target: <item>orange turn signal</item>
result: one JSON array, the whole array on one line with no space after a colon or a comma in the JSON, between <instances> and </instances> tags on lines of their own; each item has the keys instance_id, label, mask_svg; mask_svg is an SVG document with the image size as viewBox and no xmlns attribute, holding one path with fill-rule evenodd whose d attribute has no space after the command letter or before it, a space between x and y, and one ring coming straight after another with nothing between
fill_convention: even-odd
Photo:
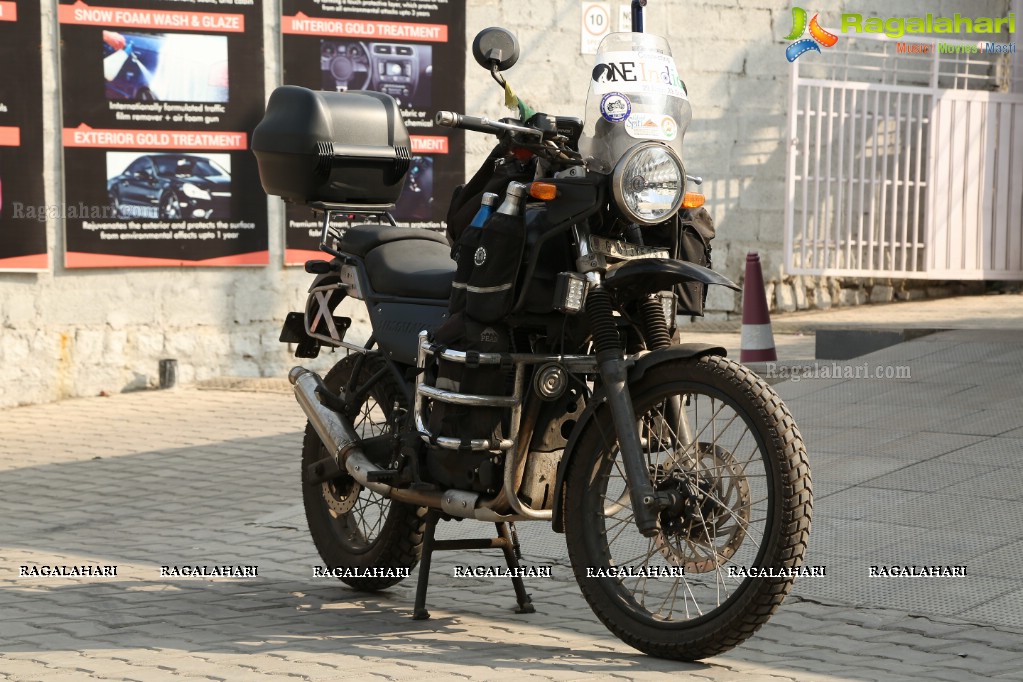
<instances>
[{"instance_id":1,"label":"orange turn signal","mask_svg":"<svg viewBox=\"0 0 1023 682\"><path fill-rule=\"evenodd\" d=\"M557 196L557 186L553 184L541 182L531 182L529 195L537 200L547 201L555 199Z\"/></svg>"},{"instance_id":2,"label":"orange turn signal","mask_svg":"<svg viewBox=\"0 0 1023 682\"><path fill-rule=\"evenodd\" d=\"M703 194L694 192L686 192L683 199L682 207L687 209L698 208L704 205L705 201L705 197Z\"/></svg>"}]
</instances>

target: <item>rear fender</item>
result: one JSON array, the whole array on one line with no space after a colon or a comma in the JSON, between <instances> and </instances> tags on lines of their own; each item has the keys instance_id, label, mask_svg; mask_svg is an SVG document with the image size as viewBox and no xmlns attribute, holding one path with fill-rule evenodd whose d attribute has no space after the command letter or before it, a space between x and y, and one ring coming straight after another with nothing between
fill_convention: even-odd
<instances>
[{"instance_id":1,"label":"rear fender","mask_svg":"<svg viewBox=\"0 0 1023 682\"><path fill-rule=\"evenodd\" d=\"M557 473L553 504L552 527L555 532L564 532L564 528L562 514L565 476L578 444L584 433L590 428L596 427L595 417L598 410L605 409L606 400L603 386L594 393L572 431L567 442ZM647 353L641 356L629 370L628 385L632 386L644 377L645 373L662 364L678 360L711 355L726 356L726 351L723 347L702 343L685 343ZM606 419L602 419L600 423L612 423L609 414Z\"/></svg>"}]
</instances>

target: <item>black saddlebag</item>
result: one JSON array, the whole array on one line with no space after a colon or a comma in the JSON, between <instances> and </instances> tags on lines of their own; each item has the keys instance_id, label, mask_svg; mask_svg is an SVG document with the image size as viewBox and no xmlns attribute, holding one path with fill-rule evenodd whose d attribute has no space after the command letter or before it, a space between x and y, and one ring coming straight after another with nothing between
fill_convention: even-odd
<instances>
[{"instance_id":1,"label":"black saddlebag","mask_svg":"<svg viewBox=\"0 0 1023 682\"><path fill-rule=\"evenodd\" d=\"M707 210L702 208L696 209L682 210L675 219L664 224L643 229L642 235L646 245L667 247L673 258L690 262L710 268L712 264L711 255L712 249L710 241L714 239L716 232L713 219ZM678 296L678 314L685 315L703 316L707 293L707 285L699 282L688 282L676 285L676 292Z\"/></svg>"},{"instance_id":2,"label":"black saddlebag","mask_svg":"<svg viewBox=\"0 0 1023 682\"><path fill-rule=\"evenodd\" d=\"M456 438L467 446L458 450L430 447L426 466L431 480L442 485L485 492L500 486L500 472L493 461L494 453L485 451L471 452L467 447L470 440L486 439L497 442L508 432L508 409L500 407L470 407L434 401L429 415L428 428L434 436ZM441 389L458 393L491 396L512 395L513 371L510 359L500 365L483 365L472 361L472 353L507 353L511 347L508 330L504 325L479 323L457 312L434 335L434 342L444 347L467 352L470 357L468 363L456 363L438 359L428 367L427 382Z\"/></svg>"}]
</instances>

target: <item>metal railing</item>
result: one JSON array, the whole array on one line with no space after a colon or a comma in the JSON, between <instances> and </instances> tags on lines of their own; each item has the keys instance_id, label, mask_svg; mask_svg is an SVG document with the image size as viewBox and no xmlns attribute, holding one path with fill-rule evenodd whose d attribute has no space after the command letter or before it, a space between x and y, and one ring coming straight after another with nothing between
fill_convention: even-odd
<instances>
[{"instance_id":1,"label":"metal railing","mask_svg":"<svg viewBox=\"0 0 1023 682\"><path fill-rule=\"evenodd\" d=\"M841 39L835 47L793 62L791 77L785 237L787 271L793 274L906 278L1023 279L1023 125L1023 94L1010 93L1017 80L1007 54L948 52L977 43L915 38L895 39L866 35Z\"/></svg>"}]
</instances>

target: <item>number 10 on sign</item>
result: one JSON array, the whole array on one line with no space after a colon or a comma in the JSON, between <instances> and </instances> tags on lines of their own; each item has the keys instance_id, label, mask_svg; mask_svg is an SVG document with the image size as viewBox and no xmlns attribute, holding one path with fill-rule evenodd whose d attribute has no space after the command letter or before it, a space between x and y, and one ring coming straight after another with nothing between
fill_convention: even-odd
<instances>
[{"instance_id":1,"label":"number 10 on sign","mask_svg":"<svg viewBox=\"0 0 1023 682\"><path fill-rule=\"evenodd\" d=\"M582 6L581 47L581 54L596 54L600 41L611 32L611 14L610 3L592 2L583 2Z\"/></svg>"}]
</instances>

